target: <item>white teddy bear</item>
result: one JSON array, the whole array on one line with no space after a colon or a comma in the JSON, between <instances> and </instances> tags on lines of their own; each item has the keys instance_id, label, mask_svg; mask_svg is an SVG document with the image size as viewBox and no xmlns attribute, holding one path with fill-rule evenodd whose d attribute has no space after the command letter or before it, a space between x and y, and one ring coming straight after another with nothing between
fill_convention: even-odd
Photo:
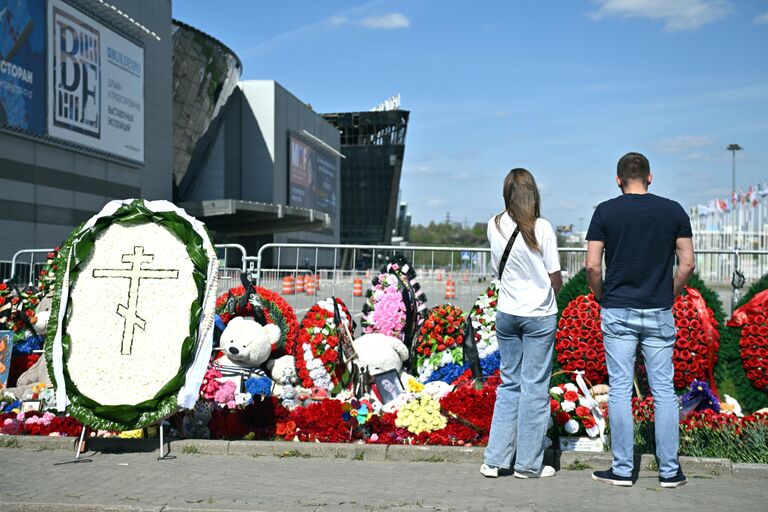
<instances>
[{"instance_id":1,"label":"white teddy bear","mask_svg":"<svg viewBox=\"0 0 768 512\"><path fill-rule=\"evenodd\" d=\"M263 326L250 317L235 317L228 323L220 338L220 346L225 355L216 361L221 366L258 367L269 359L274 344L278 342L282 334L280 327L274 324L268 324Z\"/></svg>"},{"instance_id":2,"label":"white teddy bear","mask_svg":"<svg viewBox=\"0 0 768 512\"><path fill-rule=\"evenodd\" d=\"M377 333L366 334L354 340L352 344L359 361L358 365L362 368L367 368L368 372L371 376L386 372L390 370L396 370L399 374L402 369L403 363L407 360L409 355L408 350L404 343L397 338Z\"/></svg>"},{"instance_id":3,"label":"white teddy bear","mask_svg":"<svg viewBox=\"0 0 768 512\"><path fill-rule=\"evenodd\" d=\"M286 355L276 359L268 360L266 366L270 373L272 379L275 383L272 392L274 396L282 396L284 386L294 386L297 381L297 376L294 356Z\"/></svg>"}]
</instances>

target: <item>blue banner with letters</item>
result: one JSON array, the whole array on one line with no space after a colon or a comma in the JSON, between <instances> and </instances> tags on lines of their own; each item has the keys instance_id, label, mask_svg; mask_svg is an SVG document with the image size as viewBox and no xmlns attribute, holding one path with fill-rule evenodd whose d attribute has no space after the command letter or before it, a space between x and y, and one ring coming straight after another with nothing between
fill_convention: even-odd
<instances>
[{"instance_id":1,"label":"blue banner with letters","mask_svg":"<svg viewBox=\"0 0 768 512\"><path fill-rule=\"evenodd\" d=\"M0 0L0 126L30 132L37 135L44 135L46 131L45 100L46 80L45 76L46 60L46 0Z\"/></svg>"}]
</instances>

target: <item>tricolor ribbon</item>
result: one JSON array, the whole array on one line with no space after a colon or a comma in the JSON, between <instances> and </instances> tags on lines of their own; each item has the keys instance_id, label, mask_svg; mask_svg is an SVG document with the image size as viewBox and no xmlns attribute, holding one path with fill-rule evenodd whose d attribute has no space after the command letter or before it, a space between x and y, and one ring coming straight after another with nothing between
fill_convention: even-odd
<instances>
[{"instance_id":1,"label":"tricolor ribbon","mask_svg":"<svg viewBox=\"0 0 768 512\"><path fill-rule=\"evenodd\" d=\"M576 378L576 383L580 390L584 396L584 401L583 405L589 409L598 428L601 441L605 443L605 420L600 409L599 405L592 395L583 378L584 371L580 370L575 370Z\"/></svg>"},{"instance_id":2,"label":"tricolor ribbon","mask_svg":"<svg viewBox=\"0 0 768 512\"><path fill-rule=\"evenodd\" d=\"M710 388L715 395L719 398L714 376L715 357L716 353L715 346L716 321L710 313L705 301L700 293L697 289L686 286L686 292L691 303L696 310L703 326L703 331L704 339L707 349L707 372Z\"/></svg>"}]
</instances>

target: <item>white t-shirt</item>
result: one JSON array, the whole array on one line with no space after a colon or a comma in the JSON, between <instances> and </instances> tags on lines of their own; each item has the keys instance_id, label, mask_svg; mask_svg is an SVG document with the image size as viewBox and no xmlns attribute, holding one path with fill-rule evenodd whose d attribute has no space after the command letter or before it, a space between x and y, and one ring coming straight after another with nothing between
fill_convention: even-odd
<instances>
[{"instance_id":1,"label":"white t-shirt","mask_svg":"<svg viewBox=\"0 0 768 512\"><path fill-rule=\"evenodd\" d=\"M561 270L555 232L550 223L540 217L535 223L535 235L542 253L530 250L520 232L512 247L505 268L502 273L497 309L508 314L525 317L536 317L557 314L557 305L549 274ZM504 214L501 219L501 232L497 228L493 217L489 220L487 233L491 248L494 275L499 275L498 266L509 238L516 228L516 224L508 214Z\"/></svg>"}]
</instances>

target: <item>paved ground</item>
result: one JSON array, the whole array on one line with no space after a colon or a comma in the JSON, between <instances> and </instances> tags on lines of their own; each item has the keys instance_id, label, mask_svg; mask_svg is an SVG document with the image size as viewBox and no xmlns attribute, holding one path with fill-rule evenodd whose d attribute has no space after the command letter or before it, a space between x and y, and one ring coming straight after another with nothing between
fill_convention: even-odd
<instances>
[{"instance_id":1,"label":"paved ground","mask_svg":"<svg viewBox=\"0 0 768 512\"><path fill-rule=\"evenodd\" d=\"M179 454L172 460L156 461L156 453L94 454L88 463L58 465L71 459L70 452L63 450L34 451L23 448L0 449L0 511L97 510L163 510L354 511L496 511L551 510L586 511L645 510L706 511L729 510L741 512L765 511L768 493L765 481L703 474L692 476L689 484L678 489L660 489L654 473L642 471L634 488L617 488L590 481L590 469L564 469L551 479L522 481L509 476L493 480L480 476L477 463L417 462L373 462L336 458Z\"/></svg>"}]
</instances>

